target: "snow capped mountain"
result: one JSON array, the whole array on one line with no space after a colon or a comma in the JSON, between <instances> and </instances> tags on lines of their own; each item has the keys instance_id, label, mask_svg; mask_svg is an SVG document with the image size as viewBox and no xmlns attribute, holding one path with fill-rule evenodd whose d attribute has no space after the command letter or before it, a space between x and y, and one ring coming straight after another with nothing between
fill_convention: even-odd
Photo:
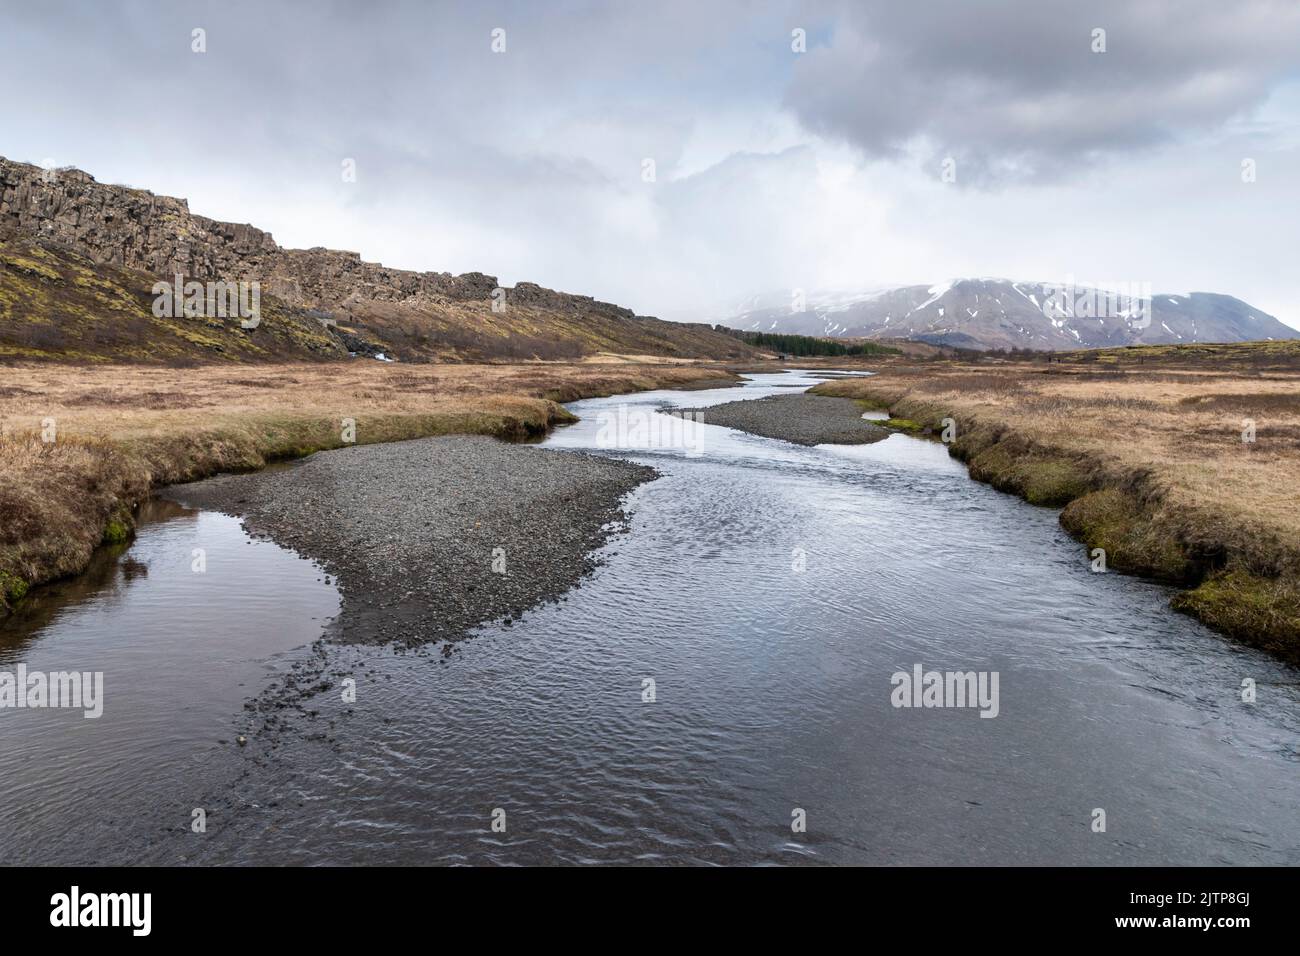
<instances>
[{"instance_id":1,"label":"snow capped mountain","mask_svg":"<svg viewBox=\"0 0 1300 956\"><path fill-rule=\"evenodd\" d=\"M1107 289L1058 283L1024 282L993 278L967 278L929 286L912 286L851 292L782 292L751 296L731 313L713 321L736 329L835 337L904 338L951 346L982 349L1013 347L1052 350L1144 344L1167 344L1300 338L1299 331L1231 296L1203 292L1156 294L1136 283Z\"/></svg>"}]
</instances>

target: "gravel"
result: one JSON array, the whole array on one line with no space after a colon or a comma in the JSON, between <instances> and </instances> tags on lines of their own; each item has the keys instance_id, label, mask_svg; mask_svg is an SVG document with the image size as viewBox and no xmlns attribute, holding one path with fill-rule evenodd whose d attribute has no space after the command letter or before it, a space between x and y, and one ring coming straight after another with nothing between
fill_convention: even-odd
<instances>
[{"instance_id":1,"label":"gravel","mask_svg":"<svg viewBox=\"0 0 1300 956\"><path fill-rule=\"evenodd\" d=\"M507 625L529 608L559 598L597 565L593 553L616 531L623 516L621 497L656 474L653 469L614 459L507 444L487 437L459 436L360 446L318 453L292 465L251 474L223 476L167 490L167 498L241 517L249 534L268 538L315 560L336 577L344 601L335 636L343 641L410 644L458 640L475 626L504 619ZM493 558L504 559L505 574L493 571Z\"/></svg>"},{"instance_id":2,"label":"gravel","mask_svg":"<svg viewBox=\"0 0 1300 956\"><path fill-rule=\"evenodd\" d=\"M872 443L888 437L890 430L862 419L863 408L851 399L799 394L775 396L754 400L732 402L699 409L673 409L673 415L691 411L704 423L732 428L758 435L810 446L820 444L861 444Z\"/></svg>"}]
</instances>

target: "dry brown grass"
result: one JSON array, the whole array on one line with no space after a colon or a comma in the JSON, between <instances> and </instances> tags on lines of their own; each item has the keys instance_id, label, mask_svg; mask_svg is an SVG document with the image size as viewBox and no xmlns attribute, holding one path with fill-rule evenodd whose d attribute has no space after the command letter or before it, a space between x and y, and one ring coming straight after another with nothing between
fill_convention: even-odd
<instances>
[{"instance_id":1,"label":"dry brown grass","mask_svg":"<svg viewBox=\"0 0 1300 956\"><path fill-rule=\"evenodd\" d=\"M695 364L615 363L484 365L400 365L358 360L346 363L273 365L238 368L211 366L183 369L131 366L9 365L0 375L0 614L31 585L81 571L97 544L124 540L133 526L133 511L154 487L224 471L255 469L271 461L343 445L343 419L354 419L357 443L381 442L454 433L487 434L514 440L534 438L570 416L557 402L660 387L688 388L736 378L720 368ZM42 422L53 419L54 442L42 441Z\"/></svg>"},{"instance_id":2,"label":"dry brown grass","mask_svg":"<svg viewBox=\"0 0 1300 956\"><path fill-rule=\"evenodd\" d=\"M953 453L969 462L973 476L1042 504L1065 505L1061 523L1092 546L1106 547L1112 566L1197 586L1174 602L1213 626L1296 659L1300 653L1300 372L1281 370L1259 373L1142 367L1103 372L1015 363L995 367L952 364L888 368L869 380L828 382L815 390L823 394L857 397L889 408L892 415L934 426L948 416L959 426ZM1255 442L1242 441L1248 419L1255 424Z\"/></svg>"}]
</instances>

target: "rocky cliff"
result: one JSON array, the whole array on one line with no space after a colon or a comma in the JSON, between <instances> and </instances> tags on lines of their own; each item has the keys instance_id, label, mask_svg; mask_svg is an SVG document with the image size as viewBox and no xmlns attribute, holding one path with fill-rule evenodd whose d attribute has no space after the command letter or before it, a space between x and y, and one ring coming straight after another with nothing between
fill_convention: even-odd
<instances>
[{"instance_id":1,"label":"rocky cliff","mask_svg":"<svg viewBox=\"0 0 1300 956\"><path fill-rule=\"evenodd\" d=\"M129 270L168 279L179 273L189 279L258 282L263 293L291 308L317 311L361 331L363 337L412 358L491 358L570 357L602 351L708 358L747 357L753 351L705 325L663 322L587 296L569 294L522 282L504 290L506 312L491 311L497 278L487 275L405 271L363 261L357 253L318 248L286 250L267 232L247 224L228 223L193 214L186 200L98 182L88 173L74 169L49 170L0 158L0 235L64 250L110 269Z\"/></svg>"},{"instance_id":2,"label":"rocky cliff","mask_svg":"<svg viewBox=\"0 0 1300 956\"><path fill-rule=\"evenodd\" d=\"M28 236L37 236L65 245L97 262L168 277L178 273L197 280L260 281L264 292L305 307L337 307L351 300L421 303L488 299L498 285L497 278L479 273L460 274L404 271L362 261L357 253L317 248L298 250L281 248L269 233L247 224L227 223L192 214L185 199L156 195L148 191L99 183L90 174L76 169L49 170L0 158L0 222ZM519 283L508 300L554 308L593 309L632 318L633 311L587 297L555 292L530 283Z\"/></svg>"}]
</instances>

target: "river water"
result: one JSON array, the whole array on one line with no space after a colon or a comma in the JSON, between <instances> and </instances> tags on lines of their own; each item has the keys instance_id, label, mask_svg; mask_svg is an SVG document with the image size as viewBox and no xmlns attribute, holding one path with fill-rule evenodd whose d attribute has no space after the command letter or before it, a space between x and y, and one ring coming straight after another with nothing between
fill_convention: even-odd
<instances>
[{"instance_id":1,"label":"river water","mask_svg":"<svg viewBox=\"0 0 1300 956\"><path fill-rule=\"evenodd\" d=\"M356 702L323 692L298 727L256 758L230 743L242 702L310 653L303 649L337 609L337 595L315 567L268 542L248 542L231 518L180 511L144 528L125 558L150 567L128 582L118 559L102 582L21 632L0 631L0 668L68 657L73 646L88 669L153 668L149 693L108 695L102 733L77 713L37 727L40 712L0 712L0 861L272 863L546 863L1295 864L1300 862L1300 687L1296 672L1169 611L1167 588L1090 569L1082 547L1060 531L1055 515L973 482L940 444L899 435L873 445L801 447L702 424L662 421L656 410L798 391L816 380L798 373L753 376L742 389L644 393L572 403L581 421L550 436L545 446L629 457L662 473L629 496L630 526L605 549L601 568L561 603L538 608L509 627L486 627L453 654L328 645L327 673L356 680ZM975 707L894 707L893 674L925 670L997 674L996 718ZM203 523L211 548L243 548L248 571L233 594L203 593L188 563ZM657 426L621 432L603 426L618 415ZM206 833L189 826L196 807L206 812ZM1255 681L1256 701L1242 702L1244 679Z\"/></svg>"}]
</instances>

